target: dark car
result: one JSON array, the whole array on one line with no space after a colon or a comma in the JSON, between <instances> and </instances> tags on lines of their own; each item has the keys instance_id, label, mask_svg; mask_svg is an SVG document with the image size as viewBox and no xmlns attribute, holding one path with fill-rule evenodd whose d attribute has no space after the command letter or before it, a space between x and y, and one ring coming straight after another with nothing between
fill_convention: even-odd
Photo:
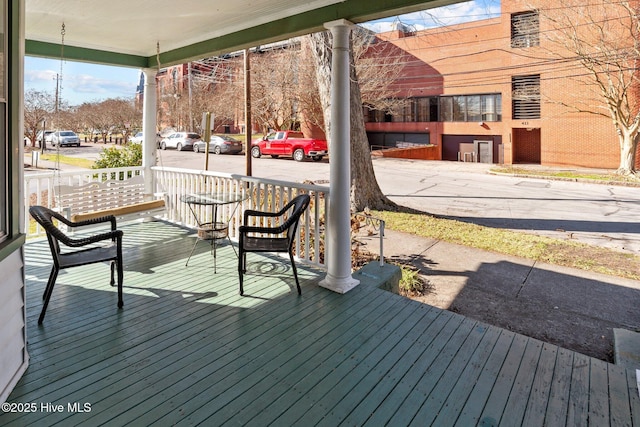
<instances>
[{"instance_id":1,"label":"dark car","mask_svg":"<svg viewBox=\"0 0 640 427\"><path fill-rule=\"evenodd\" d=\"M239 154L243 149L243 143L235 138L228 136L219 136L213 135L209 144L209 152L217 154ZM193 145L193 151L198 152L206 152L206 143L203 141L199 141Z\"/></svg>"}]
</instances>

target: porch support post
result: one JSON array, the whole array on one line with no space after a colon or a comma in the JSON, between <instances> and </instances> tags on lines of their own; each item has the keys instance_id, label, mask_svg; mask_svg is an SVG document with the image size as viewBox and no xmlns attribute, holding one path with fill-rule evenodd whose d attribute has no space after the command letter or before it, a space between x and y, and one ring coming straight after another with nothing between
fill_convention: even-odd
<instances>
[{"instance_id":1,"label":"porch support post","mask_svg":"<svg viewBox=\"0 0 640 427\"><path fill-rule=\"evenodd\" d=\"M330 138L331 145L330 178L330 194L327 230L326 255L328 272L326 277L320 282L321 286L340 293L345 293L355 287L360 282L351 276L350 181L350 85L349 40L352 23L345 20L337 20L325 24L325 28L331 30L333 42L332 50L331 85L331 115Z\"/></svg>"},{"instance_id":2,"label":"porch support post","mask_svg":"<svg viewBox=\"0 0 640 427\"><path fill-rule=\"evenodd\" d=\"M143 100L143 133L144 137L143 144L142 165L144 169L145 190L145 194L152 194L155 190L151 168L156 165L157 145L156 139L157 125L157 90L156 78L157 70L153 69L142 69L145 77Z\"/></svg>"}]
</instances>

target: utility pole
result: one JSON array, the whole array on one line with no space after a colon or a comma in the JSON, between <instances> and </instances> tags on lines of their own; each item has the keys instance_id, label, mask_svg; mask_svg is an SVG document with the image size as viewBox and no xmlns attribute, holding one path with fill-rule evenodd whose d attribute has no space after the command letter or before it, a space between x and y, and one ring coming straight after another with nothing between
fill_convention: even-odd
<instances>
[{"instance_id":1,"label":"utility pole","mask_svg":"<svg viewBox=\"0 0 640 427\"><path fill-rule=\"evenodd\" d=\"M244 84L245 106L245 142L246 176L252 176L251 136L252 132L251 104L250 81L250 68L249 49L244 49Z\"/></svg>"},{"instance_id":2,"label":"utility pole","mask_svg":"<svg viewBox=\"0 0 640 427\"><path fill-rule=\"evenodd\" d=\"M191 62L188 62L188 97L189 119L189 126L188 131L195 131L194 127L194 123L192 111L192 75Z\"/></svg>"}]
</instances>

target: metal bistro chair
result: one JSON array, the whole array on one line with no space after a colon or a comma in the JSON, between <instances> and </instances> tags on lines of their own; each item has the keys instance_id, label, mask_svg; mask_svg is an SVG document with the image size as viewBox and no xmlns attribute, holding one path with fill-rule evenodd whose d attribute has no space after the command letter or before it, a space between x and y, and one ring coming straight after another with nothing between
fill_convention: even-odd
<instances>
[{"instance_id":1,"label":"metal bistro chair","mask_svg":"<svg viewBox=\"0 0 640 427\"><path fill-rule=\"evenodd\" d=\"M301 289L299 283L293 255L293 244L300 217L310 204L310 195L302 194L294 198L277 213L249 210L244 211L244 223L239 228L239 263L238 267L240 288L240 295L244 295L243 282L243 276L246 271L246 252L288 252L298 292L301 296ZM250 226L246 225L251 217L275 218L278 225L272 227Z\"/></svg>"},{"instance_id":2,"label":"metal bistro chair","mask_svg":"<svg viewBox=\"0 0 640 427\"><path fill-rule=\"evenodd\" d=\"M43 296L44 303L37 324L42 324L58 273L62 269L101 262L111 261L111 286L115 283L114 276L116 267L118 275L118 307L123 308L122 288L123 280L122 244L123 231L116 229L116 218L111 215L98 218L74 222L69 220L60 214L42 206L32 206L29 210L32 217L45 229L54 263ZM54 219L72 228L109 222L111 223L111 230L86 237L78 238L71 238L61 231L54 223ZM108 245L96 246L62 253L60 242L70 248L80 248L94 243L111 240Z\"/></svg>"}]
</instances>

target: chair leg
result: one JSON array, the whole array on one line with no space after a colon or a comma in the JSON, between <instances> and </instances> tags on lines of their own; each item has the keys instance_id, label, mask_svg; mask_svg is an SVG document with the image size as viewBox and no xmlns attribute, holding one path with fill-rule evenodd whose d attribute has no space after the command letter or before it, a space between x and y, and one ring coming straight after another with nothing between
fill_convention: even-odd
<instances>
[{"instance_id":1,"label":"chair leg","mask_svg":"<svg viewBox=\"0 0 640 427\"><path fill-rule=\"evenodd\" d=\"M244 271L243 259L246 255L244 253L240 252L238 259L238 265L239 285L239 293L241 296L244 294L243 285L243 277L245 270Z\"/></svg>"},{"instance_id":2,"label":"chair leg","mask_svg":"<svg viewBox=\"0 0 640 427\"><path fill-rule=\"evenodd\" d=\"M38 324L41 325L45 316L46 310L48 306L55 282L59 271L55 265L52 269L47 285L44 296L44 300L42 309L38 320Z\"/></svg>"},{"instance_id":3,"label":"chair leg","mask_svg":"<svg viewBox=\"0 0 640 427\"><path fill-rule=\"evenodd\" d=\"M110 264L111 275L110 284L111 286L115 286L115 275L116 261L111 261Z\"/></svg>"},{"instance_id":4,"label":"chair leg","mask_svg":"<svg viewBox=\"0 0 640 427\"><path fill-rule=\"evenodd\" d=\"M55 266L53 266L46 286L42 296L43 302L45 299L50 287L52 286L52 282L53 284L55 280L54 272L57 277L57 271Z\"/></svg>"},{"instance_id":5,"label":"chair leg","mask_svg":"<svg viewBox=\"0 0 640 427\"><path fill-rule=\"evenodd\" d=\"M122 243L121 238L119 238L117 244L117 258L116 258L118 278L118 308L122 309L123 305L123 270L124 266L123 266Z\"/></svg>"},{"instance_id":6,"label":"chair leg","mask_svg":"<svg viewBox=\"0 0 640 427\"><path fill-rule=\"evenodd\" d=\"M289 254L291 262L292 268L294 275L299 296L300 294L301 296L301 287L300 287L298 278L297 273L297 269L294 261L293 254L290 252Z\"/></svg>"},{"instance_id":7,"label":"chair leg","mask_svg":"<svg viewBox=\"0 0 640 427\"><path fill-rule=\"evenodd\" d=\"M123 266L122 259L120 259L115 263L117 263L118 283L118 308L122 308L123 306Z\"/></svg>"}]
</instances>

